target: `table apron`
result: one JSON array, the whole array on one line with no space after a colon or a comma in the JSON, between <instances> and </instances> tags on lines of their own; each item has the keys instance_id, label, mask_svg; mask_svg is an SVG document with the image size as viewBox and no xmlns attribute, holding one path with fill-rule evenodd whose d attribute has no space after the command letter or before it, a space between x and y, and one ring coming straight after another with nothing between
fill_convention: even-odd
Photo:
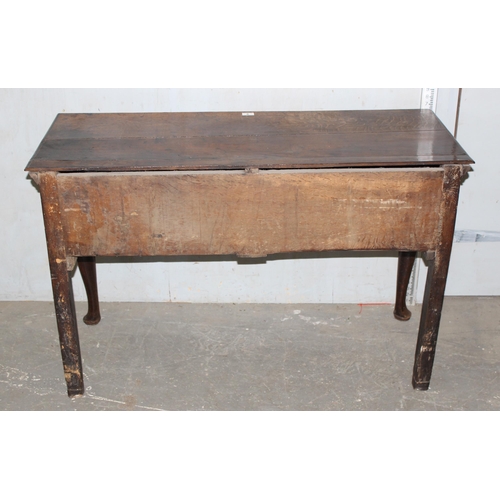
<instances>
[{"instance_id":1,"label":"table apron","mask_svg":"<svg viewBox=\"0 0 500 500\"><path fill-rule=\"evenodd\" d=\"M55 173L67 256L119 256L232 255L255 257L286 252L340 250L409 250L424 251L436 248L440 234L440 207L443 194L444 168L401 168L256 171L92 173Z\"/></svg>"}]
</instances>

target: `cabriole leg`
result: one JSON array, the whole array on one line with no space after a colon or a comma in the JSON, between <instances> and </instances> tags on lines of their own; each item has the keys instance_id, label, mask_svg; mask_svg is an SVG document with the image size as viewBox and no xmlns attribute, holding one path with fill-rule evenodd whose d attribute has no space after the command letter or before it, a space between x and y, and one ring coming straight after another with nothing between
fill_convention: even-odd
<instances>
[{"instance_id":1,"label":"cabriole leg","mask_svg":"<svg viewBox=\"0 0 500 500\"><path fill-rule=\"evenodd\" d=\"M88 303L88 311L82 320L88 325L94 325L98 324L101 318L100 314L99 305L96 272L96 261L95 257L78 257L78 265L86 291Z\"/></svg>"},{"instance_id":2,"label":"cabriole leg","mask_svg":"<svg viewBox=\"0 0 500 500\"><path fill-rule=\"evenodd\" d=\"M409 320L411 316L411 312L407 309L406 302L406 296L410 278L416 255L416 252L399 252L397 277L396 296L394 315L396 319L403 321Z\"/></svg>"}]
</instances>

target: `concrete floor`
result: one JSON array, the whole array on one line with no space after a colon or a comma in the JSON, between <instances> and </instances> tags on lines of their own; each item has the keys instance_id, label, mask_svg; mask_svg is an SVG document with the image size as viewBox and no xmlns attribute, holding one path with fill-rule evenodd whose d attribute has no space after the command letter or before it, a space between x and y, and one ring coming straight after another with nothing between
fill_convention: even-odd
<instances>
[{"instance_id":1,"label":"concrete floor","mask_svg":"<svg viewBox=\"0 0 500 500\"><path fill-rule=\"evenodd\" d=\"M410 386L420 306L412 308L414 318L405 323L393 319L391 306L288 304L243 304L101 303L102 321L98 326L87 326L81 321L86 304L77 303L86 390L84 397L69 399L66 393L52 304L45 302L0 302L0 410L486 410L500 410L500 297L469 298L446 297L431 385L428 391L416 391Z\"/></svg>"}]
</instances>

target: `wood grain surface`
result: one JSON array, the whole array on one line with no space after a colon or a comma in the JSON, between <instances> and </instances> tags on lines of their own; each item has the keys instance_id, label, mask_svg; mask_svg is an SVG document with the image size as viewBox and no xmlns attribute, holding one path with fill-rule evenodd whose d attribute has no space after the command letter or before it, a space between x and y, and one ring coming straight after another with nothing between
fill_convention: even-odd
<instances>
[{"instance_id":1,"label":"wood grain surface","mask_svg":"<svg viewBox=\"0 0 500 500\"><path fill-rule=\"evenodd\" d=\"M426 250L435 246L440 214L436 209L441 197L443 172L441 168L423 169L357 169L286 171L230 172L181 172L57 174L68 254L73 256L98 255L104 256L161 255L219 255L260 256L283 252L338 250Z\"/></svg>"},{"instance_id":2,"label":"wood grain surface","mask_svg":"<svg viewBox=\"0 0 500 500\"><path fill-rule=\"evenodd\" d=\"M52 170L61 172L94 171L173 170L265 168L332 168L348 166L422 166L449 163L474 163L434 114L428 110L398 110L293 112L256 112L250 116L235 112L219 113L163 113L59 114L27 166L28 171Z\"/></svg>"}]
</instances>

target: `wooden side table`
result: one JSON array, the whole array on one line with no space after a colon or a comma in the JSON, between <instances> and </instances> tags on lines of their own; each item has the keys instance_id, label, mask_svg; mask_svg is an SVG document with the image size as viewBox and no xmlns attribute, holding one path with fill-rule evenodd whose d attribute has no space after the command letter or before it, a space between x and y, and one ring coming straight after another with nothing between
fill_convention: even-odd
<instances>
[{"instance_id":1,"label":"wooden side table","mask_svg":"<svg viewBox=\"0 0 500 500\"><path fill-rule=\"evenodd\" d=\"M70 274L78 262L87 292L90 309L83 321L93 325L100 321L95 264L95 256L153 256L232 255L258 257L285 252L341 250L399 250L395 318L405 321L411 317L404 300L416 252L422 252L429 266L417 343L413 376L413 388L425 390L429 387L449 263L460 185L473 161L431 111L423 110L379 111L274 112L234 113L59 114L25 169L40 188L60 344L69 397L84 393L80 350Z\"/></svg>"}]
</instances>

